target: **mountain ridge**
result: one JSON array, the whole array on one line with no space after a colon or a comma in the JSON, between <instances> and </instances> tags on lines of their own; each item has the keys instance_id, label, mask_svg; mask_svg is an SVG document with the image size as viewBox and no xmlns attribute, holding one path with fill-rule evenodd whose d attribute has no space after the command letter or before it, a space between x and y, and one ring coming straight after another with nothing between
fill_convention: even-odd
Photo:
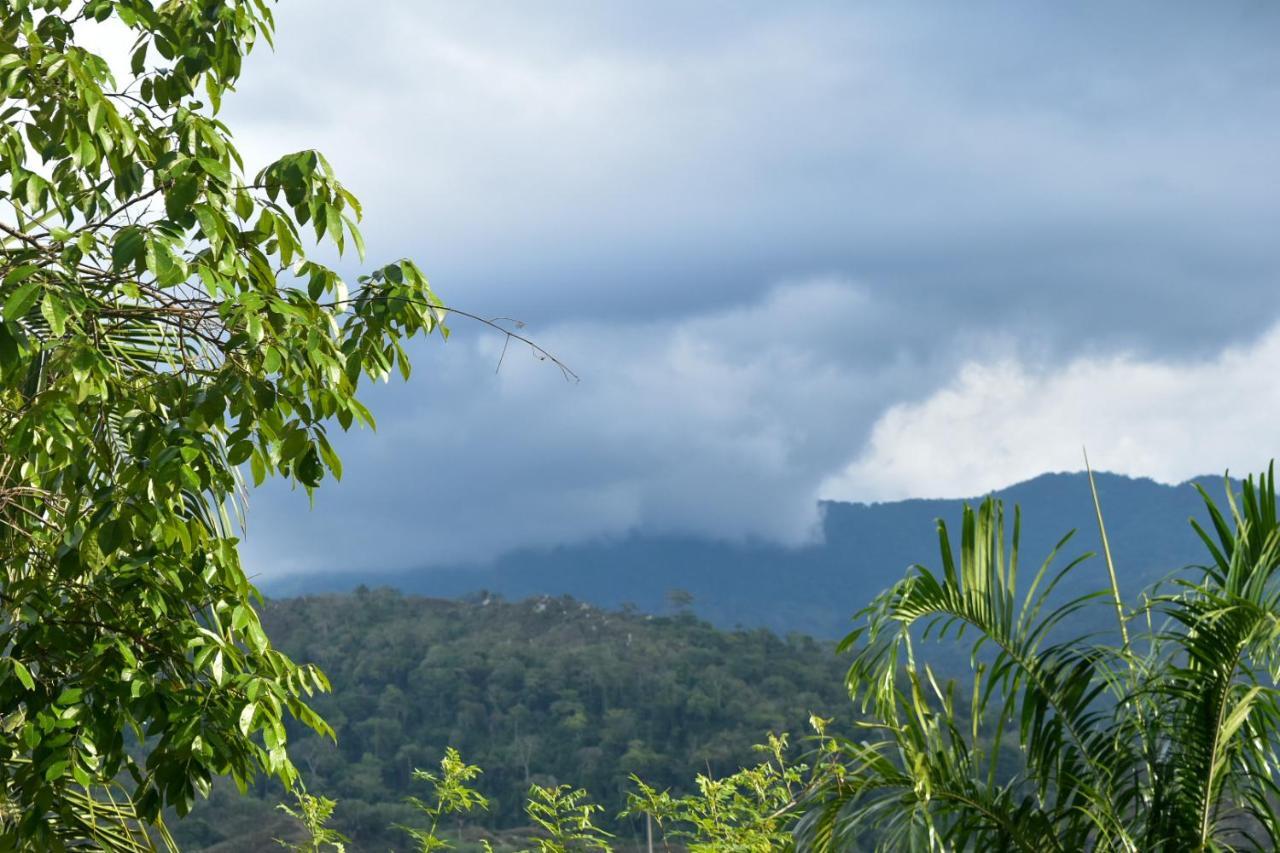
<instances>
[{"instance_id":1,"label":"mountain ridge","mask_svg":"<svg viewBox=\"0 0 1280 853\"><path fill-rule=\"evenodd\" d=\"M938 548L935 518L956 529L963 504L979 501L986 495L968 498L917 498L869 503L821 501L822 541L787 547L759 540L723 541L688 535L631 534L619 538L511 552L484 566L450 566L401 571L292 576L261 584L272 597L346 591L362 586L388 586L409 594L458 597L482 590L510 598L567 594L605 608L630 604L652 613L671 609L666 594L675 588L691 593L695 612L721 627L765 627L783 634L795 631L833 638L848 629L849 618L877 592L899 579L912 564L935 565ZM1131 594L1199 558L1202 548L1186 519L1204 515L1203 503L1194 486L1202 485L1220 502L1223 480L1219 477L1197 477L1172 486L1147 478L1100 472L1095 477L1124 593ZM1049 472L989 493L1021 508L1023 557L1038 563L1069 529L1077 532L1064 558L1101 550L1087 476L1082 472ZM1075 573L1066 592L1082 592L1105 584L1105 571L1099 563Z\"/></svg>"}]
</instances>

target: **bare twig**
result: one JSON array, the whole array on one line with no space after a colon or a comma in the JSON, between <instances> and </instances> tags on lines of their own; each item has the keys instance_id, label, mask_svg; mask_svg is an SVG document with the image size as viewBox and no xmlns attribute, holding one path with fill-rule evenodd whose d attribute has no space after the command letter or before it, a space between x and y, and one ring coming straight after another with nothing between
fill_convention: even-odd
<instances>
[{"instance_id":1,"label":"bare twig","mask_svg":"<svg viewBox=\"0 0 1280 853\"><path fill-rule=\"evenodd\" d=\"M513 340L528 346L536 358L543 361L548 361L559 369L566 381L578 383L582 378L565 363L549 351L529 338L502 325L501 322L511 322L521 329L525 326L524 322L505 317L487 318L456 308L402 296L356 295L344 300L338 300L328 303L322 303L320 307L339 308L355 303L363 299L400 300L431 308L439 312L453 314L479 323L500 332L505 336L502 356L499 360L500 367L508 345Z\"/></svg>"}]
</instances>

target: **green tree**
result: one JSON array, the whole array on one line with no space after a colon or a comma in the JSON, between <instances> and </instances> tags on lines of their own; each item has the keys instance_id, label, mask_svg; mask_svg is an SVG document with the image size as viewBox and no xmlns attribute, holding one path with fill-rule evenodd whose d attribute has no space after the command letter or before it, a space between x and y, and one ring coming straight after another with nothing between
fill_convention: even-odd
<instances>
[{"instance_id":1,"label":"green tree","mask_svg":"<svg viewBox=\"0 0 1280 853\"><path fill-rule=\"evenodd\" d=\"M594 850L609 853L612 849L608 839L612 836L595 825L594 815L602 811L602 807L591 802L587 790L566 785L543 786L531 785L525 807L526 815L541 831L541 835L533 839L534 849L525 853L578 853Z\"/></svg>"},{"instance_id":2,"label":"green tree","mask_svg":"<svg viewBox=\"0 0 1280 853\"><path fill-rule=\"evenodd\" d=\"M439 775L415 768L413 775L415 780L429 782L433 788L433 802L426 802L417 797L409 797L408 802L431 823L427 829L404 826L396 827L410 834L420 853L433 853L433 851L451 849L453 845L439 837L441 819L451 815L462 815L477 809L488 809L488 800L471 786L482 771L478 767L466 764L456 749L449 747L440 763L441 771Z\"/></svg>"},{"instance_id":3,"label":"green tree","mask_svg":"<svg viewBox=\"0 0 1280 853\"><path fill-rule=\"evenodd\" d=\"M678 588L673 588L666 591L665 597L668 607L675 612L683 613L691 607L694 601L694 595L686 590Z\"/></svg>"},{"instance_id":4,"label":"green tree","mask_svg":"<svg viewBox=\"0 0 1280 853\"><path fill-rule=\"evenodd\" d=\"M296 659L314 661L332 680L333 692L316 698L314 707L338 732L337 746L305 730L291 737L289 751L310 789L340 800L333 825L367 846L407 848L406 839L381 828L392 823L419 825L402 798L421 793L411 777L413 767L436 769L447 743L484 769L483 790L490 800L489 810L469 815L466 822L494 829L528 824L522 807L531 784L585 787L604 808L599 824L624 839L638 824L618 821L632 773L678 796L693 793L698 772L719 777L759 763L752 746L768 731L804 731L810 712L831 717L849 702L842 680L847 666L827 643L784 641L765 631L724 632L697 620L655 618L604 611L569 600L477 604L406 597L387 589L364 594L275 600L263 611L263 626L278 647ZM253 811L226 793L193 812L199 824L185 821L173 828L181 841L237 841L236 826L257 830L261 822L240 820ZM688 712L689 696L706 689L724 703L714 714L695 716ZM278 800L279 790L265 786L255 796ZM582 712L586 725L564 725Z\"/></svg>"},{"instance_id":5,"label":"green tree","mask_svg":"<svg viewBox=\"0 0 1280 853\"><path fill-rule=\"evenodd\" d=\"M656 824L666 849L668 840L680 841L692 853L767 853L794 849L792 831L799 812L800 794L816 783L817 775L807 775L808 765L787 762L788 735L770 735L767 743L756 747L757 751L768 754L765 761L722 778L699 774L696 779L697 794L675 797L668 791L661 791L632 775L635 790L628 794L628 806L623 816L645 816ZM825 720L814 718L818 739L825 745Z\"/></svg>"},{"instance_id":6,"label":"green tree","mask_svg":"<svg viewBox=\"0 0 1280 853\"><path fill-rule=\"evenodd\" d=\"M346 836L326 826L337 804L335 800L309 794L299 788L294 790L295 806L284 804L277 805L277 809L292 818L300 824L306 840L300 844L277 839L279 845L295 853L321 853L327 848L332 848L335 853L345 853L345 844L350 841Z\"/></svg>"},{"instance_id":7,"label":"green tree","mask_svg":"<svg viewBox=\"0 0 1280 853\"><path fill-rule=\"evenodd\" d=\"M1238 496L1227 481L1228 515L1204 494L1209 530L1193 523L1207 550L1206 566L1185 571L1129 609L1122 604L1109 557L1110 590L1064 601L1052 591L1081 561L1054 570L1052 553L1024 588L1019 587L1018 518L1015 510L1010 538L1001 504L992 500L964 512L958 553L940 521L941 573L919 566L862 612L862 624L844 643L854 654L848 682L854 697L872 714L866 740L843 743L843 772L828 778L801 825L801 837L816 850L859 848L1060 851L1177 851L1275 849L1280 842L1276 787L1280 721L1280 537L1273 471L1246 483ZM972 683L942 683L928 663L924 637L959 639L973 637ZM1109 637L1073 635L1092 607L1121 618Z\"/></svg>"},{"instance_id":8,"label":"green tree","mask_svg":"<svg viewBox=\"0 0 1280 853\"><path fill-rule=\"evenodd\" d=\"M278 474L309 491L342 469L326 430L374 422L355 394L362 378L410 372L402 340L442 329L443 310L417 265L400 260L363 275L351 291L336 271L307 257L309 237L363 254L357 201L314 150L289 154L250 175L217 111L252 47L272 37L273 18L267 0L0 0L0 561L0 791L7 801L0 834L42 847L96 832L83 822L84 792L121 777L140 818L153 822L167 806L184 815L216 775L229 774L242 786L264 770L291 786L296 774L286 752L285 717L328 732L306 700L326 679L273 650L254 609L259 597L239 564L236 539L244 489L239 470L246 462L254 484ZM114 68L78 43L87 30L113 20L134 37L129 68Z\"/></svg>"}]
</instances>

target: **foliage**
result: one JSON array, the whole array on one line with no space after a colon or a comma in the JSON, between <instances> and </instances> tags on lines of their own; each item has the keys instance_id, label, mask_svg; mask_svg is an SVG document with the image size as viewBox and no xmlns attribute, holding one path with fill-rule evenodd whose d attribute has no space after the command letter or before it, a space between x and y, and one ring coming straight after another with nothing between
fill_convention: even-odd
<instances>
[{"instance_id":1,"label":"foliage","mask_svg":"<svg viewBox=\"0 0 1280 853\"><path fill-rule=\"evenodd\" d=\"M409 833L422 853L451 848L451 844L438 836L440 820L445 816L466 814L476 809L488 809L488 800L470 785L482 772L479 767L466 764L456 749L448 747L440 764L441 772L440 776L415 768L413 775L414 780L429 782L433 787L434 803L427 803L416 797L411 797L407 800L423 815L429 819L431 825L425 830L404 826L397 827Z\"/></svg>"},{"instance_id":2,"label":"foliage","mask_svg":"<svg viewBox=\"0 0 1280 853\"><path fill-rule=\"evenodd\" d=\"M98 847L124 853L142 853L159 849L174 851L178 849L172 838L162 825L149 830L138 819L132 805L116 783L97 786L93 789L71 789L66 792L67 801L62 805L60 835L55 844L64 840L86 842ZM22 814L11 800L2 800L0 804L0 829L8 839L19 835Z\"/></svg>"},{"instance_id":3,"label":"foliage","mask_svg":"<svg viewBox=\"0 0 1280 853\"><path fill-rule=\"evenodd\" d=\"M562 597L509 603L483 596L460 602L405 597L386 589L347 595L268 601L262 623L281 648L297 659L316 661L332 677L334 692L316 699L316 708L338 731L338 743L299 731L289 749L309 787L340 800L333 821L361 850L409 849L407 836L387 829L395 823L417 826L418 812L402 800L417 789L413 768L438 766L446 743L485 770L481 785L490 809L469 815L468 825L503 832L528 825L524 807L529 786L569 784L587 789L605 809L596 822L622 840L643 837L643 821L614 818L625 807L631 773L678 797L696 792L695 774L725 775L760 762L751 747L769 731L804 731L810 711L829 716L849 702L841 680L845 667L830 645L800 636L782 638L766 631L722 631L686 615L668 618L599 610ZM281 796L279 789L262 784L247 802L221 789L173 829L186 849L223 842L230 849L250 849L254 835L270 818L258 807Z\"/></svg>"},{"instance_id":4,"label":"foliage","mask_svg":"<svg viewBox=\"0 0 1280 853\"><path fill-rule=\"evenodd\" d=\"M820 784L820 775L807 773L808 766L787 763L788 735L769 735L767 743L754 748L768 755L762 763L718 779L705 774L697 778L698 793L676 798L667 790L660 791L634 776L635 791L628 795L628 807L621 816L647 816L659 825L664 849L671 850L670 841L682 842L690 853L760 853L794 849L792 831L802 798ZM587 791L567 785L544 786L532 785L523 810L532 822L530 838L535 847L517 853L572 853L576 851L612 851L611 834L596 826L596 817L605 810L590 801ZM453 848L438 835L440 821L445 815L462 816L485 804L487 800L468 784L480 775L480 768L466 764L455 749L449 747L441 764L442 776L417 771L416 777L434 783L435 803L412 802L432 822L428 831L399 826L410 833L423 852ZM307 809L300 813L281 806L288 814L305 823L310 838L318 838L317 830L332 813L333 801L322 800L318 822ZM828 721L814 718L820 761L834 754L834 741L825 734ZM486 852L495 849L486 838L480 844ZM826 772L835 766L823 760L820 768Z\"/></svg>"},{"instance_id":5,"label":"foliage","mask_svg":"<svg viewBox=\"0 0 1280 853\"><path fill-rule=\"evenodd\" d=\"M279 845L297 853L320 853L327 847L331 847L338 853L344 853L348 838L335 830L326 827L336 806L336 801L323 797L312 795L302 790L293 790L296 808L283 803L278 805L277 809L299 822L306 833L307 841L301 844L278 840Z\"/></svg>"},{"instance_id":6,"label":"foliage","mask_svg":"<svg viewBox=\"0 0 1280 853\"><path fill-rule=\"evenodd\" d=\"M609 834L595 825L593 815L604 810L602 806L590 802L587 790L566 785L544 786L536 785L531 786L525 809L528 816L544 835L535 839L535 853L570 853L593 850L610 851Z\"/></svg>"},{"instance_id":7,"label":"foliage","mask_svg":"<svg viewBox=\"0 0 1280 853\"><path fill-rule=\"evenodd\" d=\"M1226 515L1202 492L1210 524L1194 525L1208 552L1207 565L1187 570L1146 596L1103 636L1075 636L1080 614L1091 607L1114 611L1120 599L1111 591L1076 597L1055 596L1053 590L1080 562L1053 571L1051 554L1023 590L1019 588L1019 519L1015 511L1010 538L1001 504L991 500L964 514L958 555L940 521L941 573L919 566L862 612L862 624L844 643L854 654L848 682L854 697L873 714L865 740L841 743L846 772L827 781L801 825L801 837L816 850L844 849L873 839L878 849L944 849L1161 851L1275 849L1280 840L1276 811L1280 657L1280 526L1277 521L1273 471L1235 491L1228 480ZM927 634L940 638L973 635L972 682L964 688L940 681L924 658Z\"/></svg>"},{"instance_id":8,"label":"foliage","mask_svg":"<svg viewBox=\"0 0 1280 853\"><path fill-rule=\"evenodd\" d=\"M362 277L353 293L333 270L307 257L305 235L362 253L358 203L316 151L294 152L250 174L217 112L253 46L272 37L273 19L266 0L0 0L0 409L0 738L0 784L17 817L3 823L5 838L45 847L81 834L77 792L125 775L138 816L151 822L168 806L184 815L216 775L229 774L243 787L264 770L291 784L297 775L285 751L287 717L328 734L306 698L328 684L317 669L297 665L271 647L255 609L258 597L239 564L236 535L243 487L237 467L247 462L254 484L279 474L309 491L342 469L328 438L328 426L374 423L355 393L362 378L409 372L402 338L439 329L443 313L418 267L400 260ZM114 68L79 42L99 24L120 27L134 39L128 68ZM130 733L144 746L137 758L125 747Z\"/></svg>"},{"instance_id":9,"label":"foliage","mask_svg":"<svg viewBox=\"0 0 1280 853\"><path fill-rule=\"evenodd\" d=\"M768 755L765 761L722 778L699 774L696 780L698 793L675 798L667 791L659 791L638 777L632 777L636 790L628 796L627 814L650 816L658 826L663 838L683 842L691 853L763 853L794 848L792 829L797 818L801 793L813 786L816 779L806 773L810 768L803 764L789 764L785 757L789 737L770 733L767 743L755 747ZM825 720L815 718L813 722L818 731L820 743L825 747Z\"/></svg>"}]
</instances>

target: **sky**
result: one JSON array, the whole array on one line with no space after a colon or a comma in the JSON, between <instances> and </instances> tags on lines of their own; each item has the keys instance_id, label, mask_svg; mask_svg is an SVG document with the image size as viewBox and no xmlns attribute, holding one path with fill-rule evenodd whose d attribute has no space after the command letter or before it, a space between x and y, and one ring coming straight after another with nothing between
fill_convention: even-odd
<instances>
[{"instance_id":1,"label":"sky","mask_svg":"<svg viewBox=\"0 0 1280 853\"><path fill-rule=\"evenodd\" d=\"M243 554L255 576L481 562L510 550L641 533L803 543L818 535L819 501L974 495L1052 470L1079 470L1083 445L1097 468L1173 482L1200 474L1261 468L1278 451L1280 327L1280 8L1268 3L1064 3L440 2L429 0L287 0L279 6L276 50L255 52L223 113L252 165L301 148L320 148L364 203L371 262L415 257L445 302L479 315L510 317L581 376L577 383L482 326L457 318L451 339L415 342L413 378L371 388L366 397L380 428L341 437L346 476L314 497L272 485L253 494Z\"/></svg>"}]
</instances>

